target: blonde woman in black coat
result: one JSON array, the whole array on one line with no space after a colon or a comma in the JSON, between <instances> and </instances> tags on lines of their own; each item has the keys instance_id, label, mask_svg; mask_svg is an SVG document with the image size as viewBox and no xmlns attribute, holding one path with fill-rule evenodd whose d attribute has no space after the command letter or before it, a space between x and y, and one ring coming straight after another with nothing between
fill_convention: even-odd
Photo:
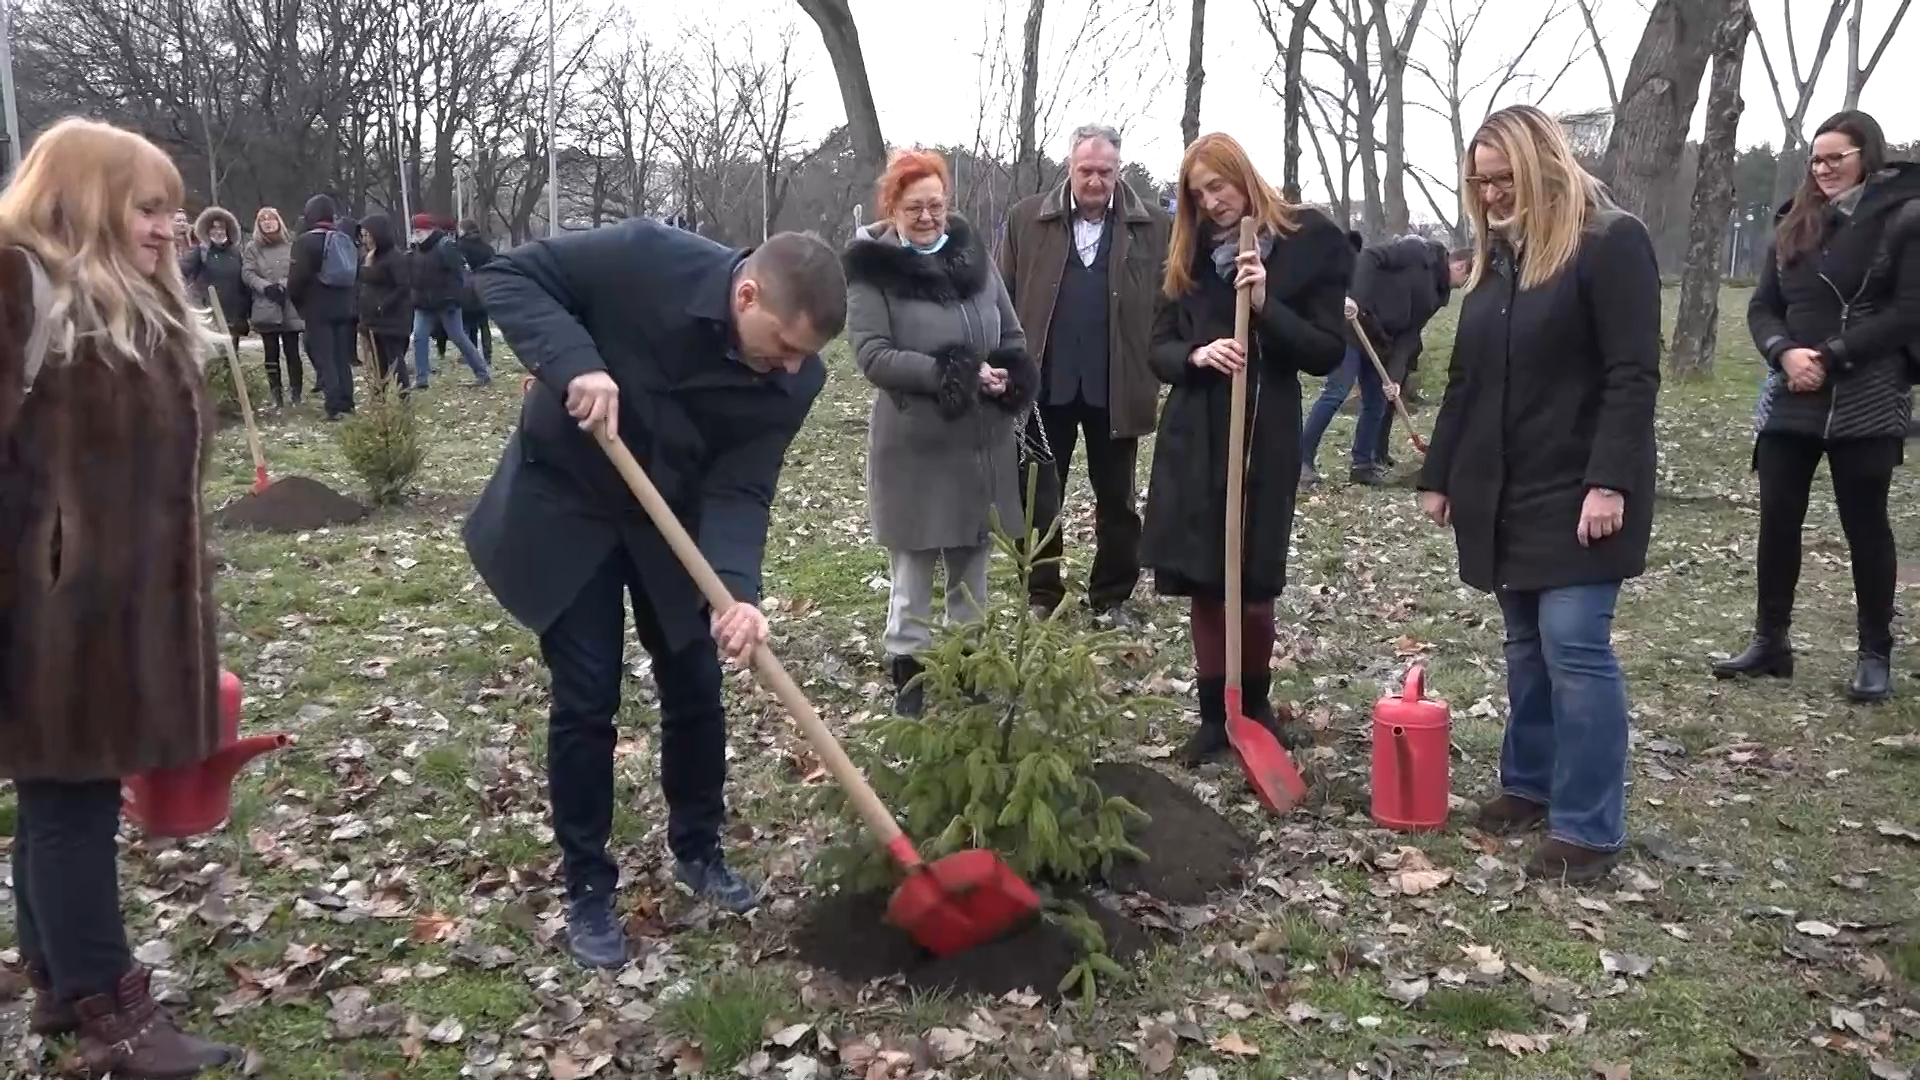
<instances>
[{"instance_id":1,"label":"blonde woman in black coat","mask_svg":"<svg viewBox=\"0 0 1920 1080\"><path fill-rule=\"evenodd\" d=\"M1627 689L1611 644L1611 627L1622 582L1643 573L1651 534L1657 454L1654 427L1661 347L1661 286L1650 236L1641 221L1615 207L1601 185L1580 167L1558 122L1532 106L1513 106L1490 115L1473 137L1464 200L1477 240L1441 408L1420 483L1422 510L1455 533L1462 581L1497 596L1505 621L1509 715L1500 768L1501 794L1480 807L1479 826L1493 834L1548 829L1526 869L1533 876L1585 882L1607 873L1626 843L1624 790L1629 737Z\"/></svg>"}]
</instances>

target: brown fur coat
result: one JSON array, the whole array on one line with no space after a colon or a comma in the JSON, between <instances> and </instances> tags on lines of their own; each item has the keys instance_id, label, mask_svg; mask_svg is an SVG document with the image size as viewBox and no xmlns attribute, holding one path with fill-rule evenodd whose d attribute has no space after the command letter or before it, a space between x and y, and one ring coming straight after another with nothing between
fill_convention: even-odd
<instances>
[{"instance_id":1,"label":"brown fur coat","mask_svg":"<svg viewBox=\"0 0 1920 1080\"><path fill-rule=\"evenodd\" d=\"M143 365L108 364L91 344L74 361L44 364L29 396L23 396L24 348L34 319L28 266L17 250L0 249L0 778L71 780L109 778L204 760L219 743L217 615L202 521L201 487L210 416L201 369L191 356L170 353L149 357Z\"/></svg>"}]
</instances>

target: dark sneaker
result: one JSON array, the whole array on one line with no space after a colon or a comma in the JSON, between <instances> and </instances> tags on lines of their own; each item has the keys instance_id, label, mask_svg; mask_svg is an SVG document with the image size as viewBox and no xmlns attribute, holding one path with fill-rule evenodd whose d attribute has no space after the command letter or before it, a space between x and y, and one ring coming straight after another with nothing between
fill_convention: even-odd
<instances>
[{"instance_id":1,"label":"dark sneaker","mask_svg":"<svg viewBox=\"0 0 1920 1080\"><path fill-rule=\"evenodd\" d=\"M628 943L610 896L593 894L574 899L569 903L567 933L569 952L580 965L592 968L618 969L626 964L628 957Z\"/></svg>"},{"instance_id":2,"label":"dark sneaker","mask_svg":"<svg viewBox=\"0 0 1920 1080\"><path fill-rule=\"evenodd\" d=\"M1349 474L1349 482L1356 485L1373 486L1380 486L1386 483L1386 478L1383 472L1379 467L1371 465L1353 467Z\"/></svg>"},{"instance_id":3,"label":"dark sneaker","mask_svg":"<svg viewBox=\"0 0 1920 1080\"><path fill-rule=\"evenodd\" d=\"M699 897L735 914L746 914L758 906L757 894L754 887L728 867L721 856L715 855L706 859L678 861L676 867L676 877Z\"/></svg>"},{"instance_id":4,"label":"dark sneaker","mask_svg":"<svg viewBox=\"0 0 1920 1080\"><path fill-rule=\"evenodd\" d=\"M1321 481L1321 476L1312 465L1303 465L1301 469L1298 486L1303 488L1317 486Z\"/></svg>"},{"instance_id":5,"label":"dark sneaker","mask_svg":"<svg viewBox=\"0 0 1920 1080\"><path fill-rule=\"evenodd\" d=\"M1527 877L1538 880L1558 881L1570 884L1581 884L1596 881L1608 874L1621 857L1621 851L1604 851L1585 848L1550 837L1542 842L1524 868Z\"/></svg>"},{"instance_id":6,"label":"dark sneaker","mask_svg":"<svg viewBox=\"0 0 1920 1080\"><path fill-rule=\"evenodd\" d=\"M1509 794L1503 794L1482 804L1476 816L1475 824L1481 831L1495 835L1515 835L1529 831L1545 823L1548 816L1548 806Z\"/></svg>"}]
</instances>

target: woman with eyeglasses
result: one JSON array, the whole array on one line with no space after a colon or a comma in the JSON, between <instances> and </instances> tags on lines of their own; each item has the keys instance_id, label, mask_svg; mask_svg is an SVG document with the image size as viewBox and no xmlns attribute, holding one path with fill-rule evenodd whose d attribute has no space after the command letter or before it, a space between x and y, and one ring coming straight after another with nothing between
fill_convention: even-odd
<instances>
[{"instance_id":1,"label":"woman with eyeglasses","mask_svg":"<svg viewBox=\"0 0 1920 1080\"><path fill-rule=\"evenodd\" d=\"M1490 115L1472 138L1463 202L1476 239L1444 395L1419 485L1421 509L1438 524L1453 527L1462 582L1496 596L1504 618L1509 712L1500 764L1500 795L1481 805L1476 824L1490 834L1519 834L1545 825L1547 834L1524 867L1529 877L1595 881L1612 867L1626 843L1624 793L1629 739L1627 689L1610 640L1621 583L1644 572L1653 519L1657 449L1654 426L1663 329L1659 272L1649 232L1639 220L1614 206L1602 185L1580 167L1559 122L1532 106L1512 106Z\"/></svg>"},{"instance_id":2,"label":"woman with eyeglasses","mask_svg":"<svg viewBox=\"0 0 1920 1080\"><path fill-rule=\"evenodd\" d=\"M945 613L950 622L977 621L987 594L992 522L1017 536L1022 526L1016 421L1037 395L1039 376L1007 291L975 228L949 209L952 191L947 164L936 151L897 151L876 186L880 221L859 230L843 257L849 292L847 328L859 368L875 389L868 433L868 507L876 539L889 551L891 585L884 644L898 715L919 716L924 704L917 655L931 644L929 621L935 574L944 566Z\"/></svg>"},{"instance_id":3,"label":"woman with eyeglasses","mask_svg":"<svg viewBox=\"0 0 1920 1080\"><path fill-rule=\"evenodd\" d=\"M1788 634L1802 558L1801 533L1816 467L1827 458L1839 520L1849 548L1856 605L1858 658L1846 695L1855 702L1880 702L1892 695L1890 656L1897 566L1888 503L1892 473L1903 457L1914 365L1920 342L1920 165L1889 161L1880 125L1867 113L1846 110L1820 124L1811 147L1809 172L1782 211L1748 313L1749 330L1769 369L1758 408L1753 463L1760 490L1756 624L1748 649L1713 666L1716 677L1792 676L1794 657Z\"/></svg>"}]
</instances>

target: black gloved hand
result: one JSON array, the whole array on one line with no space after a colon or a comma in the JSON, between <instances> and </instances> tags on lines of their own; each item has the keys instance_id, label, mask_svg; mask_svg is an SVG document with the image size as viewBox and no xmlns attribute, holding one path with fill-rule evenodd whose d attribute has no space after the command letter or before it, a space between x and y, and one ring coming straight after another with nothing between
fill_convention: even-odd
<instances>
[{"instance_id":1,"label":"black gloved hand","mask_svg":"<svg viewBox=\"0 0 1920 1080\"><path fill-rule=\"evenodd\" d=\"M268 298L277 304L284 304L286 297L286 291L284 285L276 283L267 285L265 292Z\"/></svg>"}]
</instances>

